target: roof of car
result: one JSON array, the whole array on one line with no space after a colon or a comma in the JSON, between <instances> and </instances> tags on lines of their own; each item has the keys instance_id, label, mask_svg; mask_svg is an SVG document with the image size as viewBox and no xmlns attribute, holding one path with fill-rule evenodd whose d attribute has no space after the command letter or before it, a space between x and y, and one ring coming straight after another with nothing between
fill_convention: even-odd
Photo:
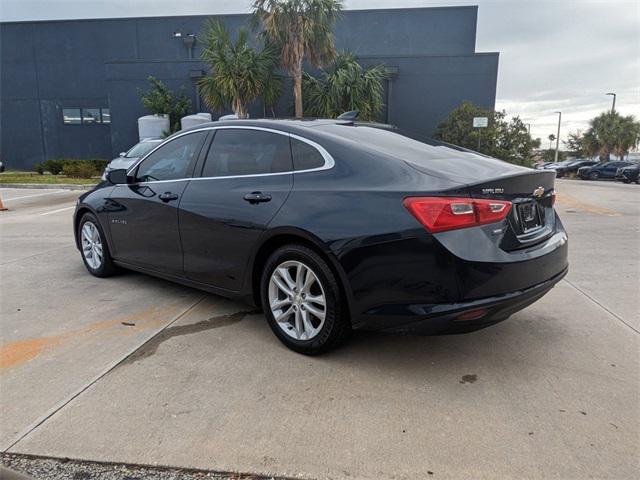
<instances>
[{"instance_id":1,"label":"roof of car","mask_svg":"<svg viewBox=\"0 0 640 480\"><path fill-rule=\"evenodd\" d=\"M288 130L295 130L320 127L330 125L366 125L378 128L396 129L395 126L381 123L334 119L306 118L280 118L268 119L239 119L221 120L203 123L185 130L184 131L222 126L250 126Z\"/></svg>"}]
</instances>

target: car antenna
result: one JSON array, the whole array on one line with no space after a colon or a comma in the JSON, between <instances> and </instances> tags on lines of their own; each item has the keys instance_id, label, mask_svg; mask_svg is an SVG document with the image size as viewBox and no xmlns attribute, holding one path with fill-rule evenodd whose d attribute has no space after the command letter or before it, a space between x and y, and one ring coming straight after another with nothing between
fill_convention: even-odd
<instances>
[{"instance_id":1,"label":"car antenna","mask_svg":"<svg viewBox=\"0 0 640 480\"><path fill-rule=\"evenodd\" d=\"M337 117L337 119L342 120L352 121L352 122L356 120L359 114L359 110L354 110L352 111L348 111L343 113Z\"/></svg>"}]
</instances>

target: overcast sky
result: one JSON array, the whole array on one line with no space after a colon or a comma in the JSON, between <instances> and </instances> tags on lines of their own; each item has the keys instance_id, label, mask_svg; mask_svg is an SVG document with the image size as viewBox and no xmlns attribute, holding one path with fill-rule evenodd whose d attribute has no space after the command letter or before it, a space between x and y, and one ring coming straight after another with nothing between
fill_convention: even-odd
<instances>
[{"instance_id":1,"label":"overcast sky","mask_svg":"<svg viewBox=\"0 0 640 480\"><path fill-rule=\"evenodd\" d=\"M531 126L533 136L545 139L556 130L557 115L552 112L559 110L563 112L563 139L568 131L586 127L587 120L611 106L611 98L604 95L608 92L617 92L617 110L640 117L640 0L472 0L468 1L388 0L347 0L345 4L348 9L464 5L479 5L477 51L499 51L500 56L497 97L497 108L507 110L508 115L518 115ZM106 17L185 15L217 13L243 13L249 10L251 0L0 0L0 17L3 21Z\"/></svg>"}]
</instances>

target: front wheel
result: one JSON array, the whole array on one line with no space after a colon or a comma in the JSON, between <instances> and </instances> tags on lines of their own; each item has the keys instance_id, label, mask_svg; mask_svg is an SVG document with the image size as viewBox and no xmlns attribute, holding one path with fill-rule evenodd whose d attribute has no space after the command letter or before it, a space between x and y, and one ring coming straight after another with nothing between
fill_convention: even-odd
<instances>
[{"instance_id":1,"label":"front wheel","mask_svg":"<svg viewBox=\"0 0 640 480\"><path fill-rule=\"evenodd\" d=\"M288 245L276 250L267 261L261 277L261 299L265 314L272 330L282 343L296 352L309 355L319 354L335 348L347 338L351 330L344 298L335 275L324 260L315 251L300 245Z\"/></svg>"},{"instance_id":2,"label":"front wheel","mask_svg":"<svg viewBox=\"0 0 640 480\"><path fill-rule=\"evenodd\" d=\"M81 255L86 268L93 275L99 277L106 277L115 273L117 269L113 262L107 245L105 236L96 217L90 213L85 213L81 219L78 228L78 236L80 243Z\"/></svg>"},{"instance_id":3,"label":"front wheel","mask_svg":"<svg viewBox=\"0 0 640 480\"><path fill-rule=\"evenodd\" d=\"M597 180L601 177L600 176L599 172L592 172L589 174L589 178L592 180Z\"/></svg>"}]
</instances>

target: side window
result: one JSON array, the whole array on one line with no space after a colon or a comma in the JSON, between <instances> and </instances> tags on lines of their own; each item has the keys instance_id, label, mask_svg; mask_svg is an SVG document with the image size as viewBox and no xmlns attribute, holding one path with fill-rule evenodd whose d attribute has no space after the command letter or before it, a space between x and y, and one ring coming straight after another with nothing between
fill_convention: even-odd
<instances>
[{"instance_id":1,"label":"side window","mask_svg":"<svg viewBox=\"0 0 640 480\"><path fill-rule=\"evenodd\" d=\"M291 137L291 148L293 157L294 169L296 171L313 169L322 167L325 163L325 159L319 151L315 147L297 139Z\"/></svg>"},{"instance_id":2,"label":"side window","mask_svg":"<svg viewBox=\"0 0 640 480\"><path fill-rule=\"evenodd\" d=\"M190 177L192 172L194 162L195 162L203 142L208 132L196 132L190 134L184 135L168 142L160 147L143 161L137 169L135 177L136 182L140 182L178 179Z\"/></svg>"},{"instance_id":3,"label":"side window","mask_svg":"<svg viewBox=\"0 0 640 480\"><path fill-rule=\"evenodd\" d=\"M203 177L217 177L247 175L274 173L292 171L291 153L288 136L264 131L247 129L217 129L212 144L207 155L202 174Z\"/></svg>"}]
</instances>

